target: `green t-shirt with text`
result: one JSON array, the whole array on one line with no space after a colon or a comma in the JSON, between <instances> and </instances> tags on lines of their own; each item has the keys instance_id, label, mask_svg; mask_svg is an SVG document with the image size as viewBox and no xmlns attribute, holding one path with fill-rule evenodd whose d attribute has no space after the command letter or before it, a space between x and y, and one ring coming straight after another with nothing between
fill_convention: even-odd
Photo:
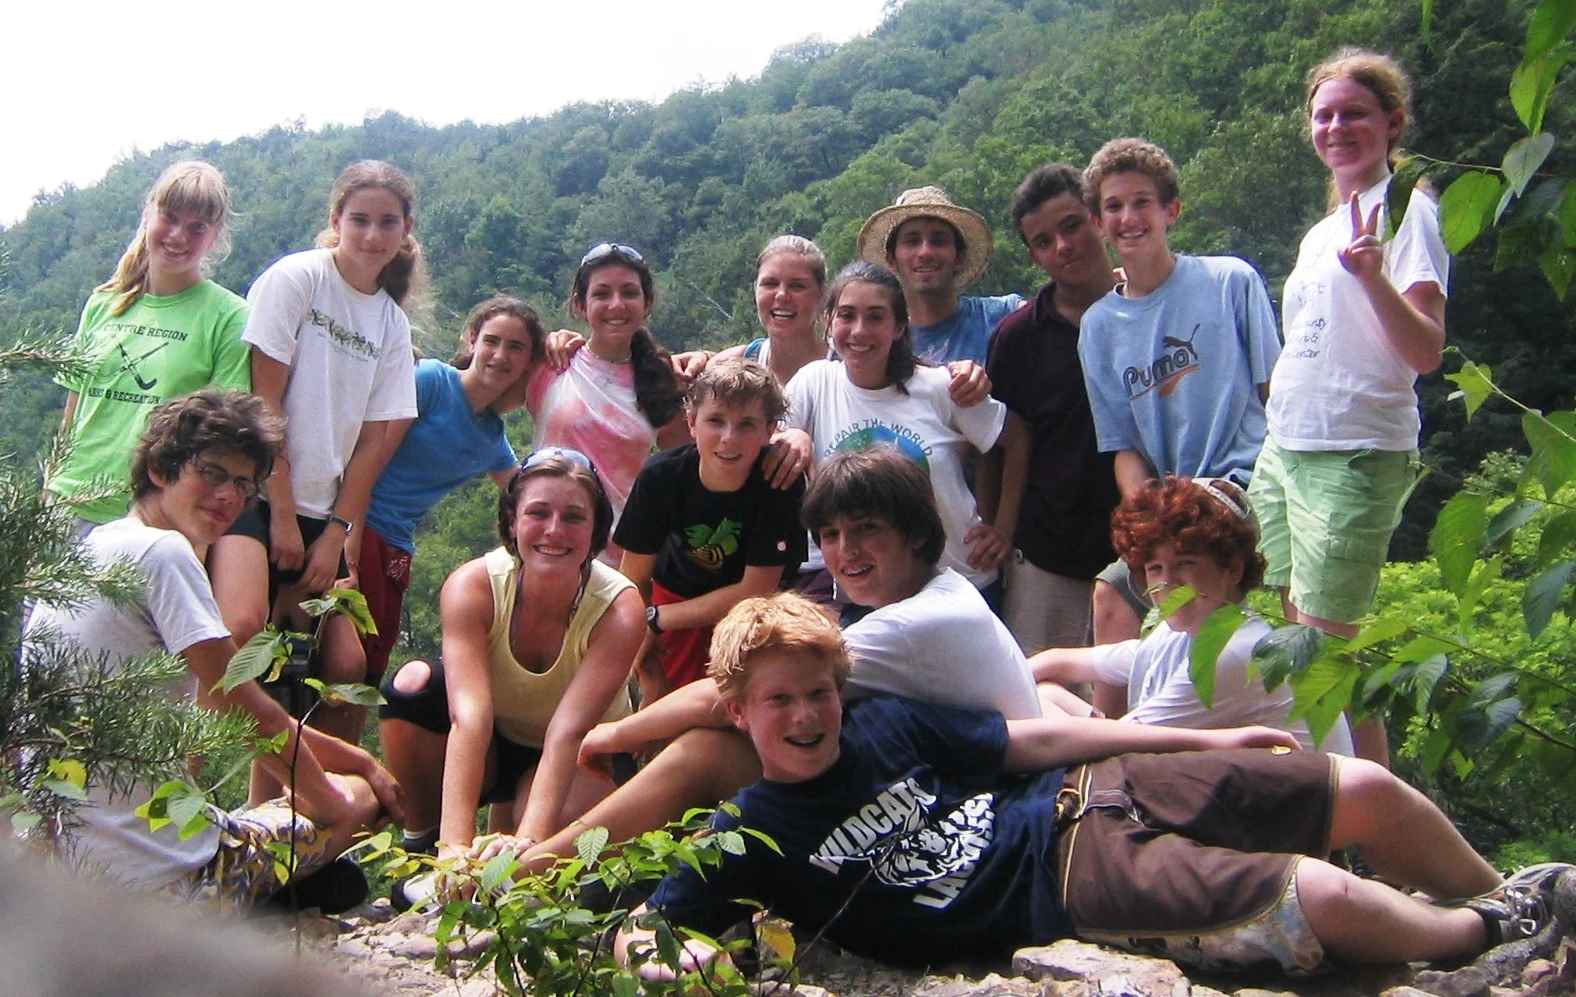
<instances>
[{"instance_id":1,"label":"green t-shirt with text","mask_svg":"<svg viewBox=\"0 0 1576 997\"><path fill-rule=\"evenodd\" d=\"M63 378L58 383L79 395L70 429L71 453L47 485L51 492L67 501L97 482L117 486L115 496L77 503L74 514L100 524L125 516L129 509L131 454L144 429L149 413L161 403L211 385L250 391L250 350L240 338L248 312L244 299L207 279L178 294L166 296L143 295L119 317L109 314L115 294L95 291L84 308L74 345L88 356L91 370L81 381Z\"/></svg>"}]
</instances>

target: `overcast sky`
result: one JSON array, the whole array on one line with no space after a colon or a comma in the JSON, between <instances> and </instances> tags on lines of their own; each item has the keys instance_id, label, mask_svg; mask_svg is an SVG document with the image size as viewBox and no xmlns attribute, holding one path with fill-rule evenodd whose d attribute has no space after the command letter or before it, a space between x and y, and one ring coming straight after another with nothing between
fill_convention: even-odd
<instances>
[{"instance_id":1,"label":"overcast sky","mask_svg":"<svg viewBox=\"0 0 1576 997\"><path fill-rule=\"evenodd\" d=\"M92 185L121 157L176 141L228 140L302 118L310 126L359 122L370 111L392 110L436 125L465 120L499 123L547 113L572 101L617 98L659 99L686 84L757 75L775 49L813 35L837 42L872 30L880 21L884 0L801 0L768 4L730 0L604 0L595 3L366 0L269 0L149 3L17 0L6 7L0 77L0 225L19 221L36 193L66 183Z\"/></svg>"}]
</instances>

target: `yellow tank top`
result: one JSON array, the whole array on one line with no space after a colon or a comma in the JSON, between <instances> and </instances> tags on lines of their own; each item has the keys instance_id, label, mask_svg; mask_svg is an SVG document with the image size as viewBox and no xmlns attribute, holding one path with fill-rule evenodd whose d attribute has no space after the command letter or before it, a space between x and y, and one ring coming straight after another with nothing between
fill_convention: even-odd
<instances>
[{"instance_id":1,"label":"yellow tank top","mask_svg":"<svg viewBox=\"0 0 1576 997\"><path fill-rule=\"evenodd\" d=\"M587 649L590 633L617 596L634 584L607 565L592 559L590 580L566 631L563 645L554 664L543 673L533 673L515 661L510 644L510 619L519 583L518 565L511 553L501 546L489 552L484 559L493 596L494 618L489 634L489 664L495 728L511 740L522 745L541 748L552 715L577 672ZM622 685L602 718L604 722L619 719L632 712L627 687Z\"/></svg>"}]
</instances>

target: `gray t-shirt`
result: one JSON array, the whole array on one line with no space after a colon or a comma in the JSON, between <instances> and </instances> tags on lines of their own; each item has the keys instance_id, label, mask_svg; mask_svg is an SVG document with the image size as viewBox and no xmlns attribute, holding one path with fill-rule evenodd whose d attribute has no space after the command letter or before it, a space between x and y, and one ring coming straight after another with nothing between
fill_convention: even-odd
<instances>
[{"instance_id":1,"label":"gray t-shirt","mask_svg":"<svg viewBox=\"0 0 1576 997\"><path fill-rule=\"evenodd\" d=\"M39 604L29 621L27 635L48 627L89 653L102 656L112 666L160 652L178 654L197 643L229 636L214 598L210 582L190 543L180 533L154 528L128 516L97 527L84 540L85 551L100 565L124 559L140 568L146 580L144 596L134 604L119 608L100 598L74 609ZM136 786L118 794L90 783L88 800L76 812L83 826L74 834L72 857L83 866L132 887L162 888L205 866L218 849L218 831L211 827L183 842L172 825L154 834L133 811L152 796L153 786ZM169 689L173 698L193 699L196 692L196 676L189 674Z\"/></svg>"}]
</instances>

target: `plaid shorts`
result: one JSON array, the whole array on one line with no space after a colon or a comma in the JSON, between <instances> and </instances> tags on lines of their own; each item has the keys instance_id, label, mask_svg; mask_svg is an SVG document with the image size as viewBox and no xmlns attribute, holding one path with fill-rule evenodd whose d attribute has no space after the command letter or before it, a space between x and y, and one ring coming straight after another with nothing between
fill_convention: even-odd
<instances>
[{"instance_id":1,"label":"plaid shorts","mask_svg":"<svg viewBox=\"0 0 1576 997\"><path fill-rule=\"evenodd\" d=\"M210 902L223 909L246 909L269 896L285 885L279 871L289 867L293 819L288 799L282 797L251 808L229 812L210 806L208 815L219 832L219 846L211 861L173 889L188 899ZM294 816L294 876L303 877L330 863L336 856L328 854L331 834L297 812Z\"/></svg>"}]
</instances>

